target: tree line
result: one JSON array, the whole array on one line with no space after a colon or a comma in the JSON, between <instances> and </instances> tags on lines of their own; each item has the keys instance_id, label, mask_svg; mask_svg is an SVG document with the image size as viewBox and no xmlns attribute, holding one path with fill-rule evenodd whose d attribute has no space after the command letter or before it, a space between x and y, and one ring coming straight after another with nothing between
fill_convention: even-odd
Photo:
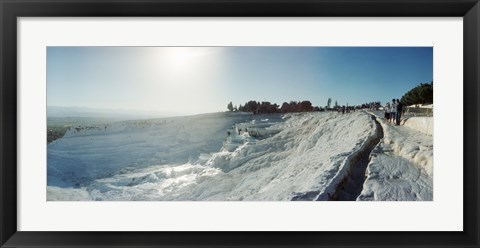
<instances>
[{"instance_id":1,"label":"tree line","mask_svg":"<svg viewBox=\"0 0 480 248\"><path fill-rule=\"evenodd\" d=\"M407 106L419 104L432 104L433 102L433 81L429 83L422 83L409 91L402 96L401 100L400 100L403 105Z\"/></svg>"},{"instance_id":2,"label":"tree line","mask_svg":"<svg viewBox=\"0 0 480 248\"><path fill-rule=\"evenodd\" d=\"M284 102L281 106L275 103L272 103L267 101L259 102L252 100L245 103L244 105L234 106L232 102L227 104L227 110L232 111L251 112L255 114L282 113L302 112L325 111L338 111L342 109L342 107L349 110L362 109L377 109L381 106L379 101L366 103L360 105L344 106L340 106L335 100L335 105L330 107L332 99L328 98L327 104L324 108L316 106L313 106L311 102L307 100L301 101L296 101Z\"/></svg>"},{"instance_id":3,"label":"tree line","mask_svg":"<svg viewBox=\"0 0 480 248\"><path fill-rule=\"evenodd\" d=\"M284 102L280 107L278 104L269 102L267 101L259 102L252 100L250 100L243 105L233 106L232 102L228 103L227 108L230 111L234 111L251 112L255 114L279 113L302 112L322 111L322 109L318 107L314 107L311 102L307 100L303 101L296 101Z\"/></svg>"}]
</instances>

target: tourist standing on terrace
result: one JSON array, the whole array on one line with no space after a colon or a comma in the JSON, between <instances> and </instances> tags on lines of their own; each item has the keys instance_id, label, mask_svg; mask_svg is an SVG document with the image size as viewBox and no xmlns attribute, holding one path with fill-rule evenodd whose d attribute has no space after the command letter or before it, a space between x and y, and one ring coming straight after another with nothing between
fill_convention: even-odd
<instances>
[{"instance_id":1,"label":"tourist standing on terrace","mask_svg":"<svg viewBox=\"0 0 480 248\"><path fill-rule=\"evenodd\" d=\"M384 108L385 113L384 116L386 120L389 120L390 118L390 104L391 103L387 102Z\"/></svg>"},{"instance_id":2,"label":"tourist standing on terrace","mask_svg":"<svg viewBox=\"0 0 480 248\"><path fill-rule=\"evenodd\" d=\"M400 120L403 110L403 106L401 102L400 103L399 99L396 99L397 103L397 112L396 121L396 125L400 125Z\"/></svg>"},{"instance_id":3,"label":"tourist standing on terrace","mask_svg":"<svg viewBox=\"0 0 480 248\"><path fill-rule=\"evenodd\" d=\"M392 99L391 109L390 114L391 122L394 123L395 123L396 119L397 109L397 104L395 99Z\"/></svg>"}]
</instances>

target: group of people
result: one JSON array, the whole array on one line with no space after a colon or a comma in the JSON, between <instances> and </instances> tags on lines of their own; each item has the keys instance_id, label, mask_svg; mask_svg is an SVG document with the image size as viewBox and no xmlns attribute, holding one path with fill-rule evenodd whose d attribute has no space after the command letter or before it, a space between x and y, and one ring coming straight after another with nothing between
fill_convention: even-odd
<instances>
[{"instance_id":1,"label":"group of people","mask_svg":"<svg viewBox=\"0 0 480 248\"><path fill-rule=\"evenodd\" d=\"M392 99L392 103L387 102L384 109L385 111L385 119L391 123L395 124L396 125L400 125L400 120L404 109L402 103L398 100L400 99Z\"/></svg>"}]
</instances>

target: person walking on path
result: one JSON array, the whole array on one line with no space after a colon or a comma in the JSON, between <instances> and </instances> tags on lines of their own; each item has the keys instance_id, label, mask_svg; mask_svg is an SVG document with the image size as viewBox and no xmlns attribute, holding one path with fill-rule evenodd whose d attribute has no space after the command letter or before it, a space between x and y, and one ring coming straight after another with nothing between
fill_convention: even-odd
<instances>
[{"instance_id":1,"label":"person walking on path","mask_svg":"<svg viewBox=\"0 0 480 248\"><path fill-rule=\"evenodd\" d=\"M396 100L394 99L392 99L391 109L390 113L391 117L390 115L391 121L393 123L395 123L396 120L397 108Z\"/></svg>"},{"instance_id":2,"label":"person walking on path","mask_svg":"<svg viewBox=\"0 0 480 248\"><path fill-rule=\"evenodd\" d=\"M400 125L401 116L403 111L403 106L401 102L400 103L399 99L396 99L397 103L397 108L396 121L396 125Z\"/></svg>"},{"instance_id":3,"label":"person walking on path","mask_svg":"<svg viewBox=\"0 0 480 248\"><path fill-rule=\"evenodd\" d=\"M390 104L391 103L387 102L384 108L385 109L385 113L384 116L386 121L387 119L387 122L390 118Z\"/></svg>"}]
</instances>

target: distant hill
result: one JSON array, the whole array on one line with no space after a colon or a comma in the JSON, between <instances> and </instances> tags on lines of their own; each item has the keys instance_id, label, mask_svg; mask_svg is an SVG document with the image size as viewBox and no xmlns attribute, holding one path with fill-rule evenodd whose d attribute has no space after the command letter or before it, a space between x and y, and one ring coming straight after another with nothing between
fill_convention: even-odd
<instances>
[{"instance_id":1,"label":"distant hill","mask_svg":"<svg viewBox=\"0 0 480 248\"><path fill-rule=\"evenodd\" d=\"M176 116L180 116L187 115L184 113L173 112L163 111L145 111L133 110L111 109L98 108L80 107L71 107L51 106L47 106L47 117L62 117L60 118L69 117L77 117L100 118L129 119L143 119L156 118Z\"/></svg>"},{"instance_id":2,"label":"distant hill","mask_svg":"<svg viewBox=\"0 0 480 248\"><path fill-rule=\"evenodd\" d=\"M49 106L47 108L47 143L50 143L64 136L70 126L89 125L94 125L110 123L118 121L133 120L151 119L176 116L182 116L186 114L171 112L164 112L142 111L130 110L110 109L79 107L71 107Z\"/></svg>"}]
</instances>

